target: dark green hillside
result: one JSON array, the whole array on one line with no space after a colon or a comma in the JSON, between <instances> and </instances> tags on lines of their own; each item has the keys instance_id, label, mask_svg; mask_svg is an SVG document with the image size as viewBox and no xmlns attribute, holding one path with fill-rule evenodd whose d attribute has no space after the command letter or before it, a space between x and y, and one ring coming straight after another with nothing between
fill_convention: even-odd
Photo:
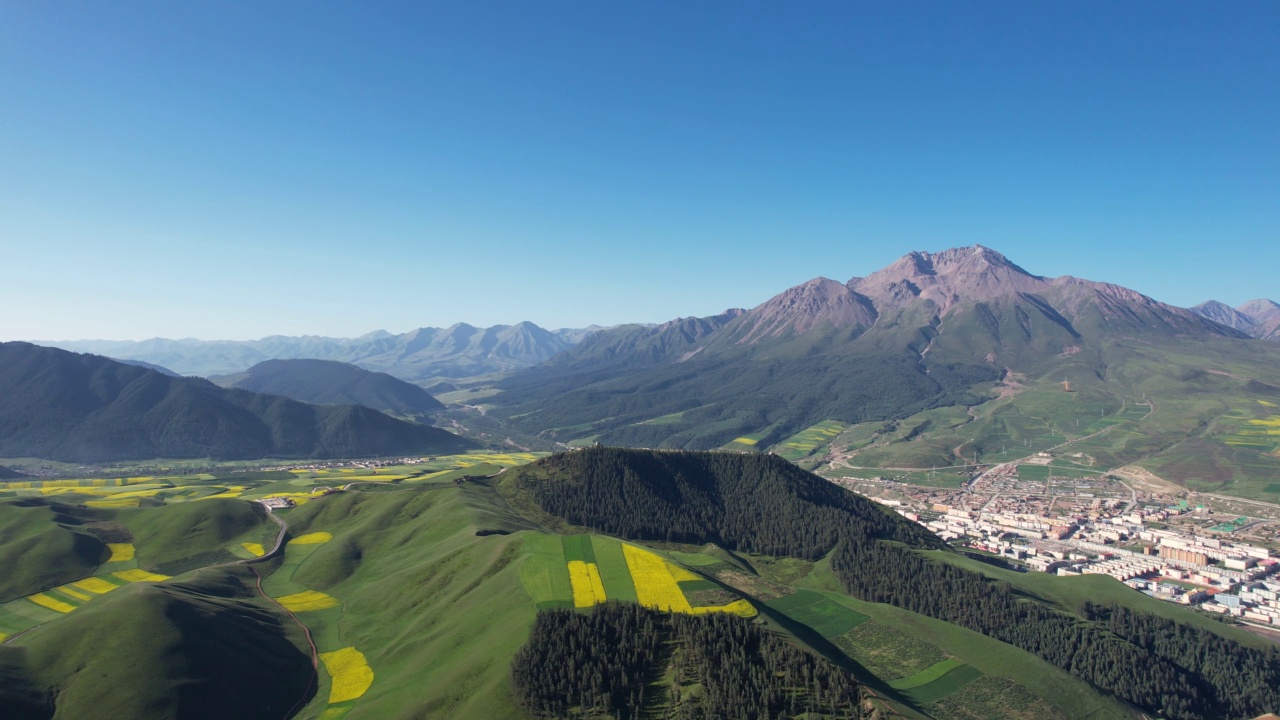
<instances>
[{"instance_id":1,"label":"dark green hillside","mask_svg":"<svg viewBox=\"0 0 1280 720\"><path fill-rule=\"evenodd\" d=\"M4 466L0 466L0 479L19 479L27 476Z\"/></svg>"},{"instance_id":2,"label":"dark green hillside","mask_svg":"<svg viewBox=\"0 0 1280 720\"><path fill-rule=\"evenodd\" d=\"M257 364L245 372L211 379L219 386L288 397L301 402L322 405L358 405L400 416L424 415L443 409L444 405L420 387L383 373L369 371L347 363L324 360L297 359L293 360L270 360Z\"/></svg>"},{"instance_id":3,"label":"dark green hillside","mask_svg":"<svg viewBox=\"0 0 1280 720\"><path fill-rule=\"evenodd\" d=\"M719 447L739 436L768 428L762 447L826 419L856 422L902 417L933 407L980 402L974 388L1000 379L998 369L976 364L940 363L931 368L902 352L861 355L829 351L850 339L816 332L797 341L726 350L708 357L654 366L637 373L626 367L588 368L545 366L514 376L500 385L505 392L492 400L501 407L491 413L509 417L516 427L563 442L597 434L601 442L618 445L702 449ZM681 412L679 419L659 424L645 421Z\"/></svg>"},{"instance_id":4,"label":"dark green hillside","mask_svg":"<svg viewBox=\"0 0 1280 720\"><path fill-rule=\"evenodd\" d=\"M100 539L82 528L83 521L66 514L64 508L36 499L0 501L0 558L5 559L5 571L0 574L0 604L5 602L88 576L106 556L106 547Z\"/></svg>"},{"instance_id":5,"label":"dark green hillside","mask_svg":"<svg viewBox=\"0 0 1280 720\"><path fill-rule=\"evenodd\" d=\"M814 560L825 555L847 536L891 539L922 547L942 547L942 543L920 526L801 469L777 456L733 453L669 452L596 447L550 457L507 473L501 486L515 502L530 501L543 511L571 523L629 539L666 541L694 544L714 543L728 549Z\"/></svg>"},{"instance_id":6,"label":"dark green hillside","mask_svg":"<svg viewBox=\"0 0 1280 720\"><path fill-rule=\"evenodd\" d=\"M562 718L589 708L592 713L606 713L624 720L646 716L647 711L663 708L675 719L716 718L767 719L803 713L806 718L858 718L866 716L860 687L851 675L827 660L804 651L742 618L721 614L694 616L661 614L635 605L607 604L587 614L566 610L546 610L539 613L528 642L515 657L512 673L518 701L541 716ZM675 675L665 697L647 685L667 672ZM575 671L584 665L600 669L590 674Z\"/></svg>"},{"instance_id":7,"label":"dark green hillside","mask_svg":"<svg viewBox=\"0 0 1280 720\"><path fill-rule=\"evenodd\" d=\"M4 343L0 345L0 456L45 458L73 462L93 462L156 457L242 459L269 457L316 458L450 452L468 447L470 443L440 429L403 422L362 406L312 406L281 397L220 388L204 379L172 377L95 356L75 354L25 343Z\"/></svg>"},{"instance_id":8,"label":"dark green hillside","mask_svg":"<svg viewBox=\"0 0 1280 720\"><path fill-rule=\"evenodd\" d=\"M275 720L290 717L290 709L305 703L315 693L315 673L295 628L255 593L252 571L243 568L202 571L186 581L160 584L141 583L124 587L57 621L0 646L0 708L4 717L25 720L61 718L118 718L190 720L236 718Z\"/></svg>"}]
</instances>

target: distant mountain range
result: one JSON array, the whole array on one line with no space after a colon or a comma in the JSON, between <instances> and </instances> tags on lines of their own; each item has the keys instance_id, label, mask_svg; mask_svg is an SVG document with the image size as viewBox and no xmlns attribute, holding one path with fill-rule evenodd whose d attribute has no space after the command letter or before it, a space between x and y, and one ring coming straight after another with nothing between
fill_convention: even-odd
<instances>
[{"instance_id":1,"label":"distant mountain range","mask_svg":"<svg viewBox=\"0 0 1280 720\"><path fill-rule=\"evenodd\" d=\"M547 363L521 372L497 384L503 392L488 400L518 427L560 441L585 439L624 445L709 448L750 433L762 448L818 421L833 419L851 423L906 416L932 407L975 403L991 395L993 384L1011 372L1037 374L1069 362L1096 375L1124 362L1116 347L1136 339L1146 344L1231 343L1250 338L1246 332L1122 287L1068 276L1051 278L1033 275L990 248L975 246L934 253L912 252L877 273L844 282L820 277L785 291L752 310L731 310L713 317L679 319L656 327L626 326L601 331Z\"/></svg>"},{"instance_id":2,"label":"distant mountain range","mask_svg":"<svg viewBox=\"0 0 1280 720\"><path fill-rule=\"evenodd\" d=\"M96 462L132 459L206 457L225 460L271 457L323 458L410 454L440 454L472 448L472 443L441 429L398 420L366 407L310 405L279 396L223 388L200 378L178 378L93 355L85 355L18 342L0 343L0 457L34 457L73 462Z\"/></svg>"},{"instance_id":3,"label":"distant mountain range","mask_svg":"<svg viewBox=\"0 0 1280 720\"><path fill-rule=\"evenodd\" d=\"M1196 314L1241 331L1255 338L1280 341L1280 303L1267 299L1257 299L1243 304L1236 308L1232 308L1218 301L1211 300L1191 308Z\"/></svg>"},{"instance_id":4,"label":"distant mountain range","mask_svg":"<svg viewBox=\"0 0 1280 720\"><path fill-rule=\"evenodd\" d=\"M462 322L447 328L423 328L397 335L380 330L355 338L272 336L252 341L212 341L158 338L142 341L84 340L63 341L36 341L42 345L102 355L124 361L148 363L180 374L206 377L236 374L270 359L318 359L345 362L417 383L437 378L458 378L478 376L532 366L542 362L576 344L601 328L546 330L528 321L516 324L477 328Z\"/></svg>"},{"instance_id":5,"label":"distant mountain range","mask_svg":"<svg viewBox=\"0 0 1280 720\"><path fill-rule=\"evenodd\" d=\"M425 415L444 409L444 405L422 388L384 373L372 372L347 363L324 360L297 359L293 360L267 360L244 372L210 378L218 386L283 396L302 402L323 405L359 405L399 416L414 416Z\"/></svg>"}]
</instances>

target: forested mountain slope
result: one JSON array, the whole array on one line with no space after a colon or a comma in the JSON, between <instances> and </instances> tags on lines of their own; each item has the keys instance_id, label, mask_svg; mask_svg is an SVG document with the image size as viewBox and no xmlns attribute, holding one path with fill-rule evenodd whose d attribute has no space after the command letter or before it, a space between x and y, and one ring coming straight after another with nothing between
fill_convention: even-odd
<instances>
[{"instance_id":1,"label":"forested mountain slope","mask_svg":"<svg viewBox=\"0 0 1280 720\"><path fill-rule=\"evenodd\" d=\"M297 360L271 360L260 363L242 373L211 378L219 386L283 396L302 402L323 405L358 405L396 415L407 416L425 415L443 409L444 405L420 387L383 373L368 371L351 364L334 361L301 359Z\"/></svg>"}]
</instances>

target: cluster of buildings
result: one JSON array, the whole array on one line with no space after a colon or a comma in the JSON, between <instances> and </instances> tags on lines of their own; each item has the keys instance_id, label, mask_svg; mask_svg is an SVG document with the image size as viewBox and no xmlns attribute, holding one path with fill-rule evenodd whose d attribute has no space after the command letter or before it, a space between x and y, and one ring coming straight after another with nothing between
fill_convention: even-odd
<instances>
[{"instance_id":1,"label":"cluster of buildings","mask_svg":"<svg viewBox=\"0 0 1280 720\"><path fill-rule=\"evenodd\" d=\"M1266 580L1242 584L1235 593L1218 593L1200 607L1205 610L1239 618L1243 620L1261 624L1280 625L1280 583L1273 580Z\"/></svg>"},{"instance_id":2,"label":"cluster of buildings","mask_svg":"<svg viewBox=\"0 0 1280 720\"><path fill-rule=\"evenodd\" d=\"M1010 494L976 497L971 493L957 494L955 505L913 499L882 501L907 518L922 523L942 538L1001 558L1021 569L1065 575L1106 574L1150 596L1262 624L1280 626L1280 562L1267 547L1239 542L1207 532L1196 523L1203 523L1207 510L1165 498L1144 502L1112 496L1055 498L1046 503L1043 496Z\"/></svg>"}]
</instances>

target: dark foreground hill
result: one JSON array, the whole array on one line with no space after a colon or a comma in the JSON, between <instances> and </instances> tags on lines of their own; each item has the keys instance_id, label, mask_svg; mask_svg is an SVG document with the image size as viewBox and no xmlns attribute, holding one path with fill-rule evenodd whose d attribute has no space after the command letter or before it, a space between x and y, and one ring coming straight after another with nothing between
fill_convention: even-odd
<instances>
[{"instance_id":1,"label":"dark foreground hill","mask_svg":"<svg viewBox=\"0 0 1280 720\"><path fill-rule=\"evenodd\" d=\"M0 466L0 479L19 479L27 476L4 466Z\"/></svg>"},{"instance_id":2,"label":"dark foreground hill","mask_svg":"<svg viewBox=\"0 0 1280 720\"><path fill-rule=\"evenodd\" d=\"M202 571L183 582L158 584L140 583L121 588L58 621L0 647L0 716L14 720L50 720L54 718L133 718L197 720L231 717L264 720L280 720L310 699L316 688L311 661L289 637L288 619L255 594L252 571L243 567Z\"/></svg>"},{"instance_id":3,"label":"dark foreground hill","mask_svg":"<svg viewBox=\"0 0 1280 720\"><path fill-rule=\"evenodd\" d=\"M296 359L292 360L267 360L242 373L211 378L219 386L283 396L302 402L323 405L358 405L397 415L409 416L424 415L443 409L444 405L422 388L381 372L372 372L344 362L321 360Z\"/></svg>"},{"instance_id":4,"label":"dark foreground hill","mask_svg":"<svg viewBox=\"0 0 1280 720\"><path fill-rule=\"evenodd\" d=\"M267 457L323 458L405 454L445 453L468 448L471 443L441 429L400 421L368 408L356 406L314 406L281 397L219 387L203 379L169 377L158 372L119 363L106 358L13 342L0 344L0 457L38 457L71 462L97 462L144 458L209 457L219 459L247 459Z\"/></svg>"}]
</instances>

